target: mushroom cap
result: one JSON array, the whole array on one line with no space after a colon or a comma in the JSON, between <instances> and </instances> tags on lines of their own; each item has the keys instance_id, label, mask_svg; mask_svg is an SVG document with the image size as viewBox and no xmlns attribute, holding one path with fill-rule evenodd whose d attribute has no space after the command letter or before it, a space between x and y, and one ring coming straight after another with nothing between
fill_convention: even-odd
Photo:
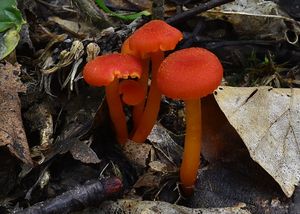
<instances>
[{"instance_id":1,"label":"mushroom cap","mask_svg":"<svg viewBox=\"0 0 300 214\"><path fill-rule=\"evenodd\" d=\"M123 54L127 54L132 55L138 57L141 55L136 51L132 51L134 50L130 49L129 44L129 39L132 37L128 37L123 43L121 49L121 53Z\"/></svg>"},{"instance_id":2,"label":"mushroom cap","mask_svg":"<svg viewBox=\"0 0 300 214\"><path fill-rule=\"evenodd\" d=\"M222 79L223 73L223 69L221 64L218 58L211 52L205 49L201 48L189 48L174 52L167 57L165 59L161 64L158 73L157 78L157 82L159 90L165 95L174 99L181 99L185 100L192 99L197 99L205 96L213 92L220 84Z\"/></svg>"},{"instance_id":3,"label":"mushroom cap","mask_svg":"<svg viewBox=\"0 0 300 214\"><path fill-rule=\"evenodd\" d=\"M140 53L141 58L145 58L147 56L146 54L154 52L161 51L173 50L176 46L179 41L182 40L183 36L181 32L177 29L171 26L165 22L160 20L152 20L141 27L132 34L129 38L129 46L132 51Z\"/></svg>"},{"instance_id":4,"label":"mushroom cap","mask_svg":"<svg viewBox=\"0 0 300 214\"><path fill-rule=\"evenodd\" d=\"M119 85L119 93L122 94L122 101L128 105L136 105L143 101L144 100L144 96L143 85L137 81L133 80L123 80L125 81L121 81Z\"/></svg>"},{"instance_id":5,"label":"mushroom cap","mask_svg":"<svg viewBox=\"0 0 300 214\"><path fill-rule=\"evenodd\" d=\"M133 56L125 54L113 53L115 54L110 54L97 57L86 64L83 70L83 76L86 82L91 85L100 87L101 86L106 86L110 84L116 78L128 79L129 77L134 78L140 78L142 71L142 65L141 60Z\"/></svg>"}]
</instances>

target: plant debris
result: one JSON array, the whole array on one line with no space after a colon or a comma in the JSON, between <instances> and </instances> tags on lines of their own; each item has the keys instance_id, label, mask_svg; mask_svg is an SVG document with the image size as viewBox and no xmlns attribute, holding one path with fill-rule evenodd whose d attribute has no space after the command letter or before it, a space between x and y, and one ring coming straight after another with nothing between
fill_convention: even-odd
<instances>
[{"instance_id":1,"label":"plant debris","mask_svg":"<svg viewBox=\"0 0 300 214\"><path fill-rule=\"evenodd\" d=\"M170 213L179 214L184 213L207 214L250 214L250 212L246 210L243 210L244 205L240 204L234 207L218 208L202 208L198 209L188 208L174 204L169 203L160 201L149 201L127 200L119 200L116 202L111 201L105 202L101 205L99 209L104 213L108 213L121 212L125 214L152 213ZM93 210L88 210L88 212L83 213L97 213L97 209Z\"/></svg>"},{"instance_id":2,"label":"plant debris","mask_svg":"<svg viewBox=\"0 0 300 214\"><path fill-rule=\"evenodd\" d=\"M21 114L21 108L20 101L18 96L18 92L26 92L26 87L23 85L18 76L20 73L20 65L13 65L7 62L5 64L1 63L0 66L0 113L0 146L7 146L10 152L22 161L28 165L32 165L32 162L26 136L23 125Z\"/></svg>"},{"instance_id":3,"label":"plant debris","mask_svg":"<svg viewBox=\"0 0 300 214\"><path fill-rule=\"evenodd\" d=\"M0 63L0 187L0 213L110 213L114 212L131 213L240 213L244 214L255 213L297 214L300 209L300 197L299 115L300 57L299 38L299 3L295 0L277 1L255 0L210 0L206 1L184 0L145 0L141 1L99 0L7 0L0 8L0 58L6 56ZM85 83L82 72L85 65L98 56L118 53L137 29L154 19L159 19L158 23L167 22L180 32L182 39L173 50L164 52L165 57L181 49L200 47L213 52L220 60L224 69L222 85L215 93L201 99L202 123L202 148L194 194L190 197L184 197L179 177L184 143L186 122L184 101L162 97L159 114L151 133L138 144L128 140L125 145L119 145L108 107L104 88L91 87ZM122 101L120 106L124 113L128 136L132 138L139 122L134 107ZM147 65L151 75L144 77L144 95L156 76L151 71L157 65L143 61L144 69ZM140 103L141 113L146 104ZM149 96L144 96L143 101L150 100ZM137 78L130 78L130 82L136 82Z\"/></svg>"},{"instance_id":4,"label":"plant debris","mask_svg":"<svg viewBox=\"0 0 300 214\"><path fill-rule=\"evenodd\" d=\"M219 87L215 94L216 100L229 121L236 130L243 140L253 160L260 164L279 184L286 195L290 198L300 180L300 148L299 144L300 134L300 119L299 114L300 104L300 89L277 89L269 87L243 88L223 87Z\"/></svg>"},{"instance_id":5,"label":"plant debris","mask_svg":"<svg viewBox=\"0 0 300 214\"><path fill-rule=\"evenodd\" d=\"M68 212L79 210L90 205L97 204L104 200L109 199L118 195L122 188L122 182L117 178L111 178L103 180L87 181L84 185L77 187L62 194L50 200L35 204L29 208L25 209L21 211L16 211L13 213L32 214L39 214L44 213L42 214L59 213L70 213Z\"/></svg>"}]
</instances>

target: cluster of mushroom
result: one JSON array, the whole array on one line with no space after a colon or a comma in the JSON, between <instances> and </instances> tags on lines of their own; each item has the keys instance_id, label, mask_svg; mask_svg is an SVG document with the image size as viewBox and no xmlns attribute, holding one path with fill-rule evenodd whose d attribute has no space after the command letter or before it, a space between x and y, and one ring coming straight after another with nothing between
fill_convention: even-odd
<instances>
[{"instance_id":1,"label":"cluster of mushroom","mask_svg":"<svg viewBox=\"0 0 300 214\"><path fill-rule=\"evenodd\" d=\"M185 101L186 109L186 132L184 150L182 162L180 170L180 178L182 189L186 195L190 195L193 191L195 181L200 163L201 141L201 105L200 98L205 96L213 92L221 82L223 73L222 65L216 56L207 50L202 48L190 48L177 51L171 54L164 59L164 55L163 51L173 50L177 44L183 37L180 31L160 20L153 20L141 27L124 42L121 53L100 56L87 63L83 71L83 76L86 82L93 86L105 86L106 95L110 116L114 126L119 144L125 144L128 138L138 143L143 143L146 139L154 125L156 121L160 105L161 95L162 94L175 99L181 99ZM134 125L130 135L128 133L126 119L123 109L123 103L133 106L133 119ZM151 83L148 90L148 84L149 76L151 76Z\"/></svg>"}]
</instances>

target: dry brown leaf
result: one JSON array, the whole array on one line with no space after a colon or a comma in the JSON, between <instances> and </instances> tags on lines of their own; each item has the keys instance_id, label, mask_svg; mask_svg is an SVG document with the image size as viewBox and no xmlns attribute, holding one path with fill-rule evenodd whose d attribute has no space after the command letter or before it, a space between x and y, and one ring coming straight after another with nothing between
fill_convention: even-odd
<instances>
[{"instance_id":1,"label":"dry brown leaf","mask_svg":"<svg viewBox=\"0 0 300 214\"><path fill-rule=\"evenodd\" d=\"M124 147L124 153L129 160L134 164L143 168L147 166L147 160L149 159L152 146L148 144L143 143L143 144L133 142L133 141L128 140Z\"/></svg>"},{"instance_id":2,"label":"dry brown leaf","mask_svg":"<svg viewBox=\"0 0 300 214\"><path fill-rule=\"evenodd\" d=\"M25 92L26 88L20 81L18 76L20 72L20 65L16 65L14 66L8 63L0 64L0 123L0 146L7 146L9 149L9 151L25 163L32 165L32 160L30 154L26 136L23 126L21 114L21 106L20 101L18 96L18 92Z\"/></svg>"},{"instance_id":3,"label":"dry brown leaf","mask_svg":"<svg viewBox=\"0 0 300 214\"><path fill-rule=\"evenodd\" d=\"M276 181L281 187L283 191L288 197L292 196L296 185L299 185L300 177L300 94L300 89L277 89L269 87L251 87L247 88L225 87L219 87L215 94L216 100L229 121L239 134L243 140L248 149L252 159L262 166Z\"/></svg>"},{"instance_id":4,"label":"dry brown leaf","mask_svg":"<svg viewBox=\"0 0 300 214\"><path fill-rule=\"evenodd\" d=\"M100 161L100 160L97 155L88 145L83 142L79 141L76 141L70 150L70 152L72 155L74 159L79 160L84 163L99 163Z\"/></svg>"}]
</instances>

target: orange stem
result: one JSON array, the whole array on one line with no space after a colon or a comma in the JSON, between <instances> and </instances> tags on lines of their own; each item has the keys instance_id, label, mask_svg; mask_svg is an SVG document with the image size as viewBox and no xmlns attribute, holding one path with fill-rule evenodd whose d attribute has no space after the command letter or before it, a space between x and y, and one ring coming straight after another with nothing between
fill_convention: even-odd
<instances>
[{"instance_id":1,"label":"orange stem","mask_svg":"<svg viewBox=\"0 0 300 214\"><path fill-rule=\"evenodd\" d=\"M143 85L144 99L142 102L137 105L133 107L133 124L134 122L133 130L133 134L137 128L139 122L142 116L144 110L146 98L148 87L149 69L149 59L143 59L142 62L143 68L143 72L141 77L138 81Z\"/></svg>"},{"instance_id":2,"label":"orange stem","mask_svg":"<svg viewBox=\"0 0 300 214\"><path fill-rule=\"evenodd\" d=\"M127 126L125 113L124 113L122 104L119 93L119 80L115 79L111 84L105 87L106 97L106 98L108 105L110 116L115 129L118 141L121 144L125 144L128 138L128 135Z\"/></svg>"},{"instance_id":3,"label":"orange stem","mask_svg":"<svg viewBox=\"0 0 300 214\"><path fill-rule=\"evenodd\" d=\"M186 116L186 132L184 148L182 162L180 169L180 178L184 194L188 196L192 194L194 189L194 185L196 181L197 176L197 172L200 164L201 140L202 135L201 122L201 101L198 99L194 100L185 100Z\"/></svg>"},{"instance_id":4,"label":"orange stem","mask_svg":"<svg viewBox=\"0 0 300 214\"><path fill-rule=\"evenodd\" d=\"M157 84L157 79L156 81L158 69L160 65L164 58L164 56L163 52L159 51L151 54L152 70L151 84L146 104L145 109L143 113L137 128L132 138L132 140L138 143L143 143L147 138L147 137L150 133L157 119L158 114L159 110L161 97L161 93L158 89Z\"/></svg>"}]
</instances>

